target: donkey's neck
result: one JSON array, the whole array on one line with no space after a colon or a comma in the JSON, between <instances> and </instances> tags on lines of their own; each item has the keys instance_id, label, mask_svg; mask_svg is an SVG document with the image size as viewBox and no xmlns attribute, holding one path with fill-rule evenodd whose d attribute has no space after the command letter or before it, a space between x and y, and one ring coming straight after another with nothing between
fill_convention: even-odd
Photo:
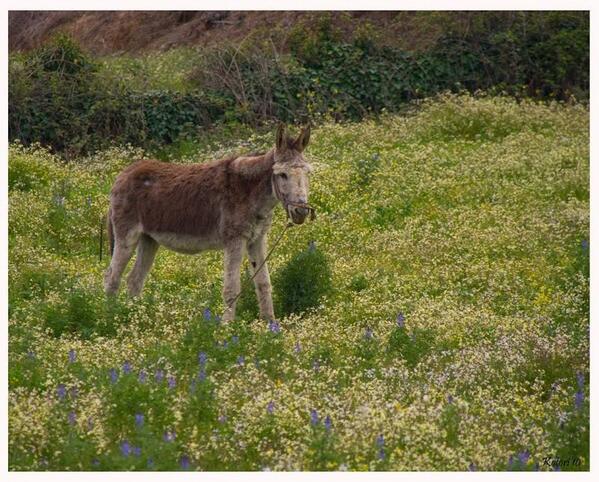
<instances>
[{"instance_id":1,"label":"donkey's neck","mask_svg":"<svg viewBox=\"0 0 599 482\"><path fill-rule=\"evenodd\" d=\"M276 196L274 189L272 175L273 177L273 172L272 167L274 163L274 149L264 154L262 162L263 166L262 173L258 182L260 195L261 204L260 207L262 211L272 212L279 200Z\"/></svg>"},{"instance_id":2,"label":"donkey's neck","mask_svg":"<svg viewBox=\"0 0 599 482\"><path fill-rule=\"evenodd\" d=\"M241 156L235 159L231 163L231 170L238 176L235 176L240 186L246 186L240 190L245 191L248 198L244 201L252 204L252 209L257 215L262 217L268 215L274 208L278 201L272 185L272 169L274 162L274 149L264 154L255 156Z\"/></svg>"}]
</instances>

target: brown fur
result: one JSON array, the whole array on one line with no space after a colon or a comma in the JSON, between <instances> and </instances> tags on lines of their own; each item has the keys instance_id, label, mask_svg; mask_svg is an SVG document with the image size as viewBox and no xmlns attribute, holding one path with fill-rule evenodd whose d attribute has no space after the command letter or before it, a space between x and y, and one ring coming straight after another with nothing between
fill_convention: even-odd
<instances>
[{"instance_id":1,"label":"brown fur","mask_svg":"<svg viewBox=\"0 0 599 482\"><path fill-rule=\"evenodd\" d=\"M260 169L263 175L259 177L248 177L245 166L236 170L234 163L235 157L205 164L193 165L170 164L152 160L141 160L131 165L119 175L112 190L113 210L118 208L118 215L112 217L116 232L126 230L132 222L139 221L145 232L162 231L201 236L216 230L223 241L244 234L245 220L255 215L263 199L271 195L269 172L274 159L271 154L249 159L248 164Z\"/></svg>"},{"instance_id":2,"label":"brown fur","mask_svg":"<svg viewBox=\"0 0 599 482\"><path fill-rule=\"evenodd\" d=\"M239 266L244 250L248 252L253 266L260 265L265 251L266 236L272 222L272 212L278 201L284 201L294 221L300 225L308 212L300 207L288 207L287 202L307 202L308 182L306 176L310 169L301 154L309 139L309 129L305 129L296 140L288 138L280 126L277 135L277 147L263 154L250 156L238 156L202 164L183 165L166 163L153 160L140 160L130 165L118 175L111 192L109 216L109 236L115 240L111 245L113 259L105 277L106 292L112 294L117 291L122 273L136 245L138 251L136 263L128 279L130 294L139 294L159 244L183 253L194 253L206 249L225 249L225 303L230 304L238 290ZM268 272L265 265L255 282L263 317L273 317Z\"/></svg>"}]
</instances>

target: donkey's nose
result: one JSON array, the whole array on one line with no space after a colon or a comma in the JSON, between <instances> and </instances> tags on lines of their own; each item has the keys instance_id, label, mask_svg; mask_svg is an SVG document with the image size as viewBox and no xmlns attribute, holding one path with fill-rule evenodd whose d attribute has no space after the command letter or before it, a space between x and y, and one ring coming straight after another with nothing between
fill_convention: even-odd
<instances>
[{"instance_id":1,"label":"donkey's nose","mask_svg":"<svg viewBox=\"0 0 599 482\"><path fill-rule=\"evenodd\" d=\"M297 206L293 206L291 210L291 215L292 219L295 224L302 224L310 211L306 208Z\"/></svg>"}]
</instances>

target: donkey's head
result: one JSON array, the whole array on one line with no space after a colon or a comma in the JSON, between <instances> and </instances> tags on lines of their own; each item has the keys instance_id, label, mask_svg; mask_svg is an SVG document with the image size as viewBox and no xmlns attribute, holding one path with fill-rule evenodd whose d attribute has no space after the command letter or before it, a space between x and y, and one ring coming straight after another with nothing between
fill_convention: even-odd
<instances>
[{"instance_id":1,"label":"donkey's head","mask_svg":"<svg viewBox=\"0 0 599 482\"><path fill-rule=\"evenodd\" d=\"M309 186L309 175L311 168L302 154L308 144L310 135L310 126L305 127L296 139L288 137L285 127L282 123L277 129L276 138L276 146L274 154L273 175L273 191L295 224L302 224L310 211L308 204Z\"/></svg>"}]
</instances>

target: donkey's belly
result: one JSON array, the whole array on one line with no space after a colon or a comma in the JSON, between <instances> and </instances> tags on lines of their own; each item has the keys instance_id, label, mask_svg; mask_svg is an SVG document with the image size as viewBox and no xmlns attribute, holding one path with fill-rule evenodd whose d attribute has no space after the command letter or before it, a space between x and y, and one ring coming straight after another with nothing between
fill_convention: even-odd
<instances>
[{"instance_id":1,"label":"donkey's belly","mask_svg":"<svg viewBox=\"0 0 599 482\"><path fill-rule=\"evenodd\" d=\"M205 250L222 248L222 243L216 239L208 237L201 237L185 234L181 234L166 232L148 232L147 235L148 235L161 245L171 250L185 254L194 254Z\"/></svg>"}]
</instances>

